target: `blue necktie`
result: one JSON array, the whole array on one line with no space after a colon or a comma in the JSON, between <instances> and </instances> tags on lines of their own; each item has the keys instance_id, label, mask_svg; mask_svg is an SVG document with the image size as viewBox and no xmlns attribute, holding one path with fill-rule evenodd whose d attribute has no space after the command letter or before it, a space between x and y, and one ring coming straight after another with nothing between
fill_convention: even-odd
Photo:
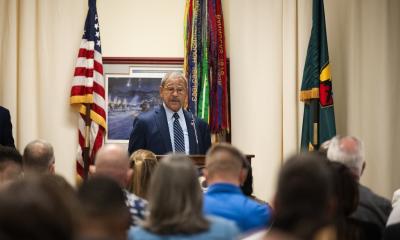
<instances>
[{"instance_id":1,"label":"blue necktie","mask_svg":"<svg viewBox=\"0 0 400 240\"><path fill-rule=\"evenodd\" d=\"M174 133L174 140L175 152L180 152L185 153L185 147L183 131L181 126L179 122L179 115L176 113L174 113L173 116L175 119L173 123Z\"/></svg>"}]
</instances>

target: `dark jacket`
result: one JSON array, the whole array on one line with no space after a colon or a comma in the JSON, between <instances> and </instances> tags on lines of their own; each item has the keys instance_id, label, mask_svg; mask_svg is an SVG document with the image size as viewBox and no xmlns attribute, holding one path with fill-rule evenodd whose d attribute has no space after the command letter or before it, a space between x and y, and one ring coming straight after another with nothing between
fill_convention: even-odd
<instances>
[{"instance_id":1,"label":"dark jacket","mask_svg":"<svg viewBox=\"0 0 400 240\"><path fill-rule=\"evenodd\" d=\"M133 129L130 135L128 152L130 154L139 149L146 149L151 151L158 155L163 155L172 152L172 145L169 133L169 130L165 110L163 106L159 106L148 112L143 113L136 118L133 123ZM194 116L187 111L183 110L188 131L189 141L189 154L205 154L208 149L211 145L211 139L208 125L202 120Z\"/></svg>"},{"instance_id":2,"label":"dark jacket","mask_svg":"<svg viewBox=\"0 0 400 240\"><path fill-rule=\"evenodd\" d=\"M12 126L11 119L10 115L9 110L1 106L0 107L0 145L9 146L14 147L14 140L12 134Z\"/></svg>"}]
</instances>

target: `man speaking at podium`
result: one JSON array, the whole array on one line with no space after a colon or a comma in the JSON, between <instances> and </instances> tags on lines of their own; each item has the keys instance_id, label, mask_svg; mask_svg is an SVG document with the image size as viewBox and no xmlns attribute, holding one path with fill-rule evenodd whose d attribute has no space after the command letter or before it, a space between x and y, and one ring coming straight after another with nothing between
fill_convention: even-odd
<instances>
[{"instance_id":1,"label":"man speaking at podium","mask_svg":"<svg viewBox=\"0 0 400 240\"><path fill-rule=\"evenodd\" d=\"M187 98L187 80L181 73L177 72L166 73L161 82L160 89L160 94L163 104L148 112L140 114L133 122L133 129L130 135L128 150L130 154L139 149L146 149L151 151L158 155L163 155L172 152L181 152L187 154L205 154L211 144L210 132L207 123L182 108Z\"/></svg>"}]
</instances>

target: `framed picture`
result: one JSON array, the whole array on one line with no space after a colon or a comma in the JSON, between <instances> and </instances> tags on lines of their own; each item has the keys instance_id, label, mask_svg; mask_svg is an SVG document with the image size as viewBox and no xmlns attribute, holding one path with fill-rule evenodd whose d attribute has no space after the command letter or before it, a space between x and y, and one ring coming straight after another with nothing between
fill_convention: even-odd
<instances>
[{"instance_id":1,"label":"framed picture","mask_svg":"<svg viewBox=\"0 0 400 240\"><path fill-rule=\"evenodd\" d=\"M159 88L161 80L167 72L176 71L182 71L183 65L183 59L175 58L110 58L104 57L103 62L105 82L106 98L107 134L105 139L106 143L128 143L129 137L132 130L133 121L140 113L148 111L161 104L162 102L159 95Z\"/></svg>"}]
</instances>

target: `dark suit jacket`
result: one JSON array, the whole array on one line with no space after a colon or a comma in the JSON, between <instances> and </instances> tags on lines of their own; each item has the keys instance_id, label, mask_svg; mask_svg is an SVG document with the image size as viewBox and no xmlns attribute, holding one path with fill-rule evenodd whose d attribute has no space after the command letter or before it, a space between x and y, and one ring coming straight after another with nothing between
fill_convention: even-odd
<instances>
[{"instance_id":1,"label":"dark suit jacket","mask_svg":"<svg viewBox=\"0 0 400 240\"><path fill-rule=\"evenodd\" d=\"M359 185L359 203L357 208L355 212L351 216L351 218L374 224L380 229L381 234L383 234L387 220L389 216L392 209L392 206L390 201L378 195L373 192L368 188L360 184Z\"/></svg>"},{"instance_id":2,"label":"dark suit jacket","mask_svg":"<svg viewBox=\"0 0 400 240\"><path fill-rule=\"evenodd\" d=\"M390 225L385 229L384 238L384 240L399 240L400 238L400 223L395 223L397 224Z\"/></svg>"},{"instance_id":3,"label":"dark suit jacket","mask_svg":"<svg viewBox=\"0 0 400 240\"><path fill-rule=\"evenodd\" d=\"M161 105L148 112L143 113L136 118L133 123L133 129L130 136L129 143L129 154L130 154L139 149L146 149L151 151L158 155L166 154L172 151L172 145L169 133L169 130L164 107ZM208 149L211 145L211 141L210 132L207 123L200 119L195 117L193 120L193 115L187 111L183 110L188 131L189 141L189 154L205 154ZM197 142L196 139L196 134L197 136Z\"/></svg>"},{"instance_id":4,"label":"dark suit jacket","mask_svg":"<svg viewBox=\"0 0 400 240\"><path fill-rule=\"evenodd\" d=\"M14 147L14 140L12 134L12 127L10 115L9 110L1 106L0 107L0 145L9 146Z\"/></svg>"}]
</instances>

